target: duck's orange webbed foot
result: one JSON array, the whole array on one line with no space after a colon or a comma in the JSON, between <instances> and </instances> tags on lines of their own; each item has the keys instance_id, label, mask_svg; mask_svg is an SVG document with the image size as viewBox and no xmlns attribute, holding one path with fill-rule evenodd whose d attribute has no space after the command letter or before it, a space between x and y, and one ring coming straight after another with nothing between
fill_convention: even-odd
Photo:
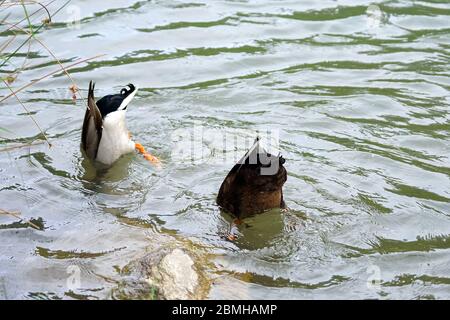
<instances>
[{"instance_id":1,"label":"duck's orange webbed foot","mask_svg":"<svg viewBox=\"0 0 450 320\"><path fill-rule=\"evenodd\" d=\"M152 164L160 166L161 163L159 159L156 157L147 152L143 146L139 143L135 143L135 149L143 155L145 159L152 163Z\"/></svg>"},{"instance_id":2,"label":"duck's orange webbed foot","mask_svg":"<svg viewBox=\"0 0 450 320\"><path fill-rule=\"evenodd\" d=\"M237 236L233 234L229 233L225 235L226 240L233 242L237 240Z\"/></svg>"},{"instance_id":3,"label":"duck's orange webbed foot","mask_svg":"<svg viewBox=\"0 0 450 320\"><path fill-rule=\"evenodd\" d=\"M230 229L224 236L225 239L232 242L237 240L238 238L238 233L237 226L242 224L242 220L239 219L239 218L235 218L230 225Z\"/></svg>"}]
</instances>

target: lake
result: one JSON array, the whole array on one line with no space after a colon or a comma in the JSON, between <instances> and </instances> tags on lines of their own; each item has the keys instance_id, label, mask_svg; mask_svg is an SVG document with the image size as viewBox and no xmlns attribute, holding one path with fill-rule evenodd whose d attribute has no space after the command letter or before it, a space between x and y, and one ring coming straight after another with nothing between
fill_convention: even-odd
<instances>
[{"instance_id":1,"label":"lake","mask_svg":"<svg viewBox=\"0 0 450 320\"><path fill-rule=\"evenodd\" d=\"M13 95L0 103L0 210L0 268L0 299L95 299L128 298L115 295L124 267L156 243L172 238L207 257L204 267L211 280L209 299L450 299L450 4L446 1L260 1L256 0L228 1L86 1L74 0L64 6L64 1L47 1L49 12L54 15L50 24L38 28L45 16L43 9L32 16L36 40L22 47L0 70L1 79L20 69L11 81L2 81L0 96L7 97L12 91L53 72L58 71L16 94L50 141L51 147L19 101ZM239 238L232 243L222 237L233 219L214 203L219 187L235 160L240 158L257 135L268 136L286 160L288 178L283 190L288 212L272 211L246 219L238 228ZM137 154L125 155L110 168L98 170L80 152L80 137L89 80L96 81L96 98L118 91L130 82L140 87L127 112L127 123L132 137L163 162L159 169ZM26 30L12 32L6 24L1 25L0 47L12 40L2 51L2 61L26 39ZM24 17L22 6L3 7L0 18L15 23ZM72 83L51 54L67 66L78 63L68 71L80 90L73 99ZM38 5L28 5L29 13L39 9Z\"/></svg>"}]
</instances>

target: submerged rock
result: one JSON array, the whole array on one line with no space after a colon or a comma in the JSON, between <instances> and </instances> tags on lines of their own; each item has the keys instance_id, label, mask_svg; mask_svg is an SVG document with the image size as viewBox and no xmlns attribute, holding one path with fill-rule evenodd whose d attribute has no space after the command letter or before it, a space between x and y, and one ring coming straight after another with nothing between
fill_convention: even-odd
<instances>
[{"instance_id":1,"label":"submerged rock","mask_svg":"<svg viewBox=\"0 0 450 320\"><path fill-rule=\"evenodd\" d=\"M202 265L201 258L195 254L189 251L189 247L178 244L175 248L173 246L159 249L146 254L142 257L128 264L122 271L124 279L113 293L113 298L124 299L147 299L194 300L206 298L209 291L210 284Z\"/></svg>"},{"instance_id":2,"label":"submerged rock","mask_svg":"<svg viewBox=\"0 0 450 320\"><path fill-rule=\"evenodd\" d=\"M151 268L147 281L150 285L160 287L159 291L164 298L172 300L175 299L196 299L197 288L200 288L199 278L192 259L187 253L182 250L177 248L162 258L159 264Z\"/></svg>"}]
</instances>

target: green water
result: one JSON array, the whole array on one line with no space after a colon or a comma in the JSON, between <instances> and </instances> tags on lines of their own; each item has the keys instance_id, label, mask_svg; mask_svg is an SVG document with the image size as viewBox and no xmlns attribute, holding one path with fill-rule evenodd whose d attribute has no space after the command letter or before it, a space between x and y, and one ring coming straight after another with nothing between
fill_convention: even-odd
<instances>
[{"instance_id":1,"label":"green water","mask_svg":"<svg viewBox=\"0 0 450 320\"><path fill-rule=\"evenodd\" d=\"M70 70L84 97L90 79L96 81L96 97L117 91L130 81L141 88L127 111L128 126L134 138L163 161L162 169L156 169L137 154L124 157L108 170L99 172L81 156L79 144L85 103L79 99L74 103L66 75L59 73L28 88L18 95L54 145L49 149L35 125L13 96L0 104L0 209L20 212L21 219L0 213L0 298L40 299L109 298L123 275L118 270L141 255L162 234L188 241L210 254L209 276L214 280L208 298L293 299L341 298L418 299L450 298L450 67L450 4L446 1L200 1L163 1L73 1L55 16L52 24L38 31L37 36L64 64L106 53L106 55ZM283 194L290 212L273 211L247 220L239 229L241 236L234 244L221 237L231 218L220 212L215 203L216 192L232 164L213 160L225 150L213 138L229 132L245 136L245 130L277 131L288 175ZM34 41L24 70L11 85L14 90L58 68L47 51ZM174 157L174 135L193 131L194 126L211 130L211 135L200 141L204 157L198 161L182 161ZM1 77L22 66L27 46L0 70ZM66 284L74 265L80 272L80 284L74 289ZM24 13L18 8L0 11L0 19L10 11L16 20ZM0 44L8 40L12 33L0 32ZM48 6L52 13L64 3L57 1ZM11 93L2 83L0 96ZM33 229L26 221L31 221L43 230ZM16 47L24 36L19 34L14 43ZM238 145L239 156L246 148Z\"/></svg>"}]
</instances>

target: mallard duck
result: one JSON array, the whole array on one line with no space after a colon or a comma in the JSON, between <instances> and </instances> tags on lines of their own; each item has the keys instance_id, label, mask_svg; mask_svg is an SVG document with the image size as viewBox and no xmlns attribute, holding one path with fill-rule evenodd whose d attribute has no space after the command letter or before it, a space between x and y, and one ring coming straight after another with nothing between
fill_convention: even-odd
<instances>
[{"instance_id":1,"label":"mallard duck","mask_svg":"<svg viewBox=\"0 0 450 320\"><path fill-rule=\"evenodd\" d=\"M142 146L142 145L133 141L130 134L127 129L125 116L128 105L134 97L138 89L132 84L128 84L126 88L121 89L120 93L105 96L96 102L94 96L94 92L95 84L90 80L88 95L88 106L85 114L82 131L81 144L82 148L90 159L95 160L104 164L110 165L123 155L134 151L135 149L144 154L144 157L148 160L155 163L160 162L157 158L147 153Z\"/></svg>"},{"instance_id":2,"label":"mallard duck","mask_svg":"<svg viewBox=\"0 0 450 320\"><path fill-rule=\"evenodd\" d=\"M286 206L284 201L282 188L287 179L287 173L284 167L285 159L280 155L274 156L267 152L261 145L258 137L253 145L231 170L226 177L221 186L216 200L218 205L239 219L274 208L285 208Z\"/></svg>"}]
</instances>

